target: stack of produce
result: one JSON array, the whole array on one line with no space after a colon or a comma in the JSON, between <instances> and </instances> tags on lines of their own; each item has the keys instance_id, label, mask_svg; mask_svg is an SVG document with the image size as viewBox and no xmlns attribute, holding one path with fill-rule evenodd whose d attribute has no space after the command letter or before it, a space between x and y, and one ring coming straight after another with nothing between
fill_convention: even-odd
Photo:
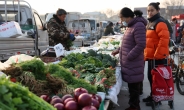
<instances>
[{"instance_id":1,"label":"stack of produce","mask_svg":"<svg viewBox=\"0 0 184 110\"><path fill-rule=\"evenodd\" d=\"M102 98L98 95L94 94L89 94L87 90L84 88L76 88L74 91L73 96L69 94L67 94L62 97L56 96L58 95L53 96L50 98L49 96L45 95L41 95L40 97L52 105L56 108L58 109L56 110L98 110L100 107L100 103L102 102Z\"/></svg>"},{"instance_id":2,"label":"stack of produce","mask_svg":"<svg viewBox=\"0 0 184 110\"><path fill-rule=\"evenodd\" d=\"M103 40L99 41L98 45L99 43L99 49L102 50L110 50L110 51L115 49L118 48L119 48L120 43L121 42L116 40L110 39L104 39L106 40L102 39Z\"/></svg>"},{"instance_id":3,"label":"stack of produce","mask_svg":"<svg viewBox=\"0 0 184 110\"><path fill-rule=\"evenodd\" d=\"M5 74L10 75L12 81L15 82L19 82L29 88L29 90L39 96L43 94L53 95L54 94L64 94L73 93L73 90L76 88L80 87L84 87L91 93L95 93L97 92L96 87L93 86L88 83L84 80L80 79L80 80L72 76L71 72L64 68L58 65L52 64L44 65L44 63L40 60L33 59L33 60L23 62L19 64L15 64L3 71Z\"/></svg>"},{"instance_id":4,"label":"stack of produce","mask_svg":"<svg viewBox=\"0 0 184 110\"><path fill-rule=\"evenodd\" d=\"M45 73L45 69L46 69L43 62L39 60L34 59L29 61L28 61L20 63L21 64L15 64L3 71L5 74L10 76L12 81L15 82L19 82L29 88L29 90L33 92L34 93L39 96L39 95L44 94L51 94L55 93L61 89L65 88L66 83L65 82L63 79L51 76L50 75Z\"/></svg>"},{"instance_id":5,"label":"stack of produce","mask_svg":"<svg viewBox=\"0 0 184 110\"><path fill-rule=\"evenodd\" d=\"M62 59L62 61L58 64L66 68L69 68L72 73L72 75L80 79L84 79L89 83L93 85L97 86L97 91L102 92L107 92L109 88L115 84L116 82L115 71L114 67L115 68L117 61L116 59L107 54L104 54L98 53L93 50L89 50L88 53L81 53L83 54L77 53L73 53L69 55Z\"/></svg>"},{"instance_id":6,"label":"stack of produce","mask_svg":"<svg viewBox=\"0 0 184 110\"><path fill-rule=\"evenodd\" d=\"M88 90L89 93L95 93L97 92L97 88L94 86L88 83L83 79L79 79L72 75L72 73L68 70L63 67L56 64L49 64L51 65L47 65L47 72L51 74L51 76L57 77L59 78L63 78L63 80L65 80L68 88L69 87L76 89L74 88L77 88L82 87Z\"/></svg>"},{"instance_id":7,"label":"stack of produce","mask_svg":"<svg viewBox=\"0 0 184 110\"><path fill-rule=\"evenodd\" d=\"M28 90L28 88L24 87L18 83L14 83L10 81L7 77L3 76L1 76L0 79L0 109L3 110L45 110L47 107L47 110L56 110L53 106L49 105L49 104Z\"/></svg>"}]
</instances>

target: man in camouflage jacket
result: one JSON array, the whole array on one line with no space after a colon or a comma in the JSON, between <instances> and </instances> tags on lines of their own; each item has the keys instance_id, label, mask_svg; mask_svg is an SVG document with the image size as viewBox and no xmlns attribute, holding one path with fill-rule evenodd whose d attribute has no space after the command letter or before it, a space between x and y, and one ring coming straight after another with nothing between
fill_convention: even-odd
<instances>
[{"instance_id":1,"label":"man in camouflage jacket","mask_svg":"<svg viewBox=\"0 0 184 110\"><path fill-rule=\"evenodd\" d=\"M49 21L47 25L47 29L49 36L49 46L54 46L58 44L59 43L60 43L64 46L62 47L65 47L65 50L70 50L70 48L72 45L71 35L69 31L67 30L66 25L64 21L66 17L67 12L63 9L58 9L57 11Z\"/></svg>"}]
</instances>

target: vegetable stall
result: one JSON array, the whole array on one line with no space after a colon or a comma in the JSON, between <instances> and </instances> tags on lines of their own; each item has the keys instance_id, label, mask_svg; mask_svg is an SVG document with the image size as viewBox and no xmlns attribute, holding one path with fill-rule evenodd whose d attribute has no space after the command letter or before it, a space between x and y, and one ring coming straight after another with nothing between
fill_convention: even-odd
<instances>
[{"instance_id":1,"label":"vegetable stall","mask_svg":"<svg viewBox=\"0 0 184 110\"><path fill-rule=\"evenodd\" d=\"M65 52L65 56L63 57L61 61L57 61L57 63L49 62L51 63L46 63L39 58L27 56L22 54L20 55L10 57L6 62L2 63L0 62L1 67L0 69L6 76L5 78L4 75L0 81L0 89L5 92L1 92L1 98L0 105L8 109L15 110L19 107L21 108L18 110L36 110L44 108L62 110L104 110L104 102L106 98L117 104L117 94L119 93L121 86L121 80L120 67L117 67L118 62L118 58L112 57L108 52L113 49L117 48L120 43L116 41L106 42L104 41L103 45L96 50L98 44L96 44L92 47L79 48L71 51ZM14 94L11 90L15 88L13 85L24 89L24 93L26 90L27 96L21 96L22 92L18 90ZM36 100L40 97L38 104L34 106L34 103L30 102L29 104L26 100ZM105 50L104 45L108 45L111 46L111 50ZM35 107L29 108L25 108L30 105ZM9 95L2 95L7 93ZM7 82L7 85L3 84Z\"/></svg>"}]
</instances>

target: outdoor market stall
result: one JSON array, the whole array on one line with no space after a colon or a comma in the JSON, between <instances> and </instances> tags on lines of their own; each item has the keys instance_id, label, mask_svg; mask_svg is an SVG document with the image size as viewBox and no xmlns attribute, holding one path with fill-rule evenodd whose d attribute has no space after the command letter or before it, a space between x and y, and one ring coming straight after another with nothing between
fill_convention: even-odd
<instances>
[{"instance_id":1,"label":"outdoor market stall","mask_svg":"<svg viewBox=\"0 0 184 110\"><path fill-rule=\"evenodd\" d=\"M88 47L76 48L71 51L65 51L64 56L61 61L53 62L47 63L49 62L43 62L43 59L33 57L29 56L23 54L10 57L6 62L0 64L1 69L5 74L10 76L10 80L13 82L18 82L25 86L29 88L29 90L38 96L46 95L51 97L57 95L57 96L62 95L63 97L68 94L76 94L72 92L79 88L83 88L90 94L97 94L102 97L102 101L99 101L100 105L97 104L95 107L100 110L103 109L104 103L104 99L109 99L114 103L118 105L117 101L118 101L117 95L119 94L122 83L120 71L120 67L117 66L118 57L112 57L110 54L113 49L117 48L118 43L113 36L110 41L106 39L101 40L101 42L97 44L97 43L92 46ZM105 45L109 46L113 46L111 48L106 50ZM102 46L101 44L106 44ZM80 102L74 101L78 103ZM115 37L118 38L118 36Z\"/></svg>"}]
</instances>

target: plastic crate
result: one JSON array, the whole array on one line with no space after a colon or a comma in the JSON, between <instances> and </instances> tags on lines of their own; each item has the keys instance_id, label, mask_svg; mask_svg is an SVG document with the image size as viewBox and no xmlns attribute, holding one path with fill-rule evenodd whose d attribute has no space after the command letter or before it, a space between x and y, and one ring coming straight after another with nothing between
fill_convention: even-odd
<instances>
[{"instance_id":1,"label":"plastic crate","mask_svg":"<svg viewBox=\"0 0 184 110\"><path fill-rule=\"evenodd\" d=\"M40 58L43 62L48 63L59 61L63 60L62 59L62 57L57 58L55 57L40 57Z\"/></svg>"},{"instance_id":2,"label":"plastic crate","mask_svg":"<svg viewBox=\"0 0 184 110\"><path fill-rule=\"evenodd\" d=\"M20 26L22 30L26 30L35 29L35 25L22 25Z\"/></svg>"},{"instance_id":3,"label":"plastic crate","mask_svg":"<svg viewBox=\"0 0 184 110\"><path fill-rule=\"evenodd\" d=\"M104 110L104 101L102 101L98 110Z\"/></svg>"}]
</instances>

